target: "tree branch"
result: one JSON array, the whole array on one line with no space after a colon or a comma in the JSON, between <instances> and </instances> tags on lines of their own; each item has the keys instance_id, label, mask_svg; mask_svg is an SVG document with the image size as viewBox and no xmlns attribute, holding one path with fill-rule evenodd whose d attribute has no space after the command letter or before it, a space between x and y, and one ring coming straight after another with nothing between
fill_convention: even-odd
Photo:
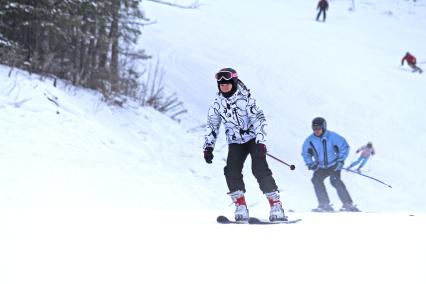
<instances>
[{"instance_id":1,"label":"tree branch","mask_svg":"<svg viewBox=\"0 0 426 284\"><path fill-rule=\"evenodd\" d=\"M149 1L154 2L159 4L168 5L174 7L185 9L195 9L201 6L198 2L199 1L196 1L188 5L182 5L165 1L159 0L146 0Z\"/></svg>"}]
</instances>

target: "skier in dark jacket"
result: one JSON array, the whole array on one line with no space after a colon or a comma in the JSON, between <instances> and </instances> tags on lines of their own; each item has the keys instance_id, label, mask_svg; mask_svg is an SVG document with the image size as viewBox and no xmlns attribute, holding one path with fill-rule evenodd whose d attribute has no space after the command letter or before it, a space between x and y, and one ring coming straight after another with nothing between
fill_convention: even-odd
<instances>
[{"instance_id":1,"label":"skier in dark jacket","mask_svg":"<svg viewBox=\"0 0 426 284\"><path fill-rule=\"evenodd\" d=\"M244 163L248 155L251 155L252 165L252 172L258 182L260 189L266 196L271 208L269 217L271 221L286 220L280 197L279 192L271 171L266 160L266 135L265 131L266 121L262 110L259 108L249 92L238 78L237 72L231 68L223 68L215 75L217 82L219 91L208 111L207 132L205 136L204 151L204 158L207 163L212 163L213 157L213 151L219 132L220 125L223 124L225 128L225 132L228 144L228 155L224 172L230 196L236 207L235 216L235 221L247 221L249 217L247 206L244 195L246 191L242 172Z\"/></svg>"},{"instance_id":2,"label":"skier in dark jacket","mask_svg":"<svg viewBox=\"0 0 426 284\"><path fill-rule=\"evenodd\" d=\"M328 0L321 0L318 2L317 9L318 11L319 9L318 15L317 13L316 21L320 21L319 20L321 13L323 14L323 22L325 22L326 16L326 12L328 9L329 5L327 1Z\"/></svg>"},{"instance_id":3,"label":"skier in dark jacket","mask_svg":"<svg viewBox=\"0 0 426 284\"><path fill-rule=\"evenodd\" d=\"M401 65L404 65L404 62L407 61L407 64L412 68L413 72L417 72L421 73L424 71L416 65L416 57L415 57L411 54L408 51L404 56L401 61Z\"/></svg>"},{"instance_id":4,"label":"skier in dark jacket","mask_svg":"<svg viewBox=\"0 0 426 284\"><path fill-rule=\"evenodd\" d=\"M302 156L307 167L314 172L313 176L311 180L314 186L315 191L319 206L311 211L316 212L329 212L334 210L331 204L324 184L324 180L329 177L332 186L336 188L339 197L343 205L340 211L359 211L359 209L355 206L345 185L341 179L341 173L344 163L349 153L349 146L345 139L337 133L327 130L326 119L319 117L312 120L312 127L313 133L305 141L302 148Z\"/></svg>"}]
</instances>

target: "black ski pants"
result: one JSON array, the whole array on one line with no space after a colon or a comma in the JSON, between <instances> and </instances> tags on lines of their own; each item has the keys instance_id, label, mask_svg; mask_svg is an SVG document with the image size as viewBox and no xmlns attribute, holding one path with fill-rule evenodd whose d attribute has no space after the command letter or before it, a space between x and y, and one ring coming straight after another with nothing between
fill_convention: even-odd
<instances>
[{"instance_id":1,"label":"black ski pants","mask_svg":"<svg viewBox=\"0 0 426 284\"><path fill-rule=\"evenodd\" d=\"M410 64L408 65L412 68L413 72L417 72L422 73L423 71L422 69L414 64Z\"/></svg>"},{"instance_id":2,"label":"black ski pants","mask_svg":"<svg viewBox=\"0 0 426 284\"><path fill-rule=\"evenodd\" d=\"M345 185L341 179L341 171L335 171L335 165L334 167L323 169L325 168L321 168L315 171L311 180L314 186L315 192L318 202L320 206L330 204L330 200L328 195L324 184L324 180L328 177L330 177L330 182L332 186L336 189L339 198L343 204L348 203L352 204L352 200L348 191Z\"/></svg>"},{"instance_id":3,"label":"black ski pants","mask_svg":"<svg viewBox=\"0 0 426 284\"><path fill-rule=\"evenodd\" d=\"M224 172L229 192L234 192L238 190L246 191L242 173L245 160L250 153L252 161L252 172L256 179L262 192L265 193L276 191L278 188L272 175L272 172L269 168L265 157L261 158L258 155L257 150L257 146L254 139L253 139L243 144L229 144L228 151L227 163L224 169Z\"/></svg>"},{"instance_id":4,"label":"black ski pants","mask_svg":"<svg viewBox=\"0 0 426 284\"><path fill-rule=\"evenodd\" d=\"M316 18L317 22L319 20L321 13L323 14L323 18L322 21L325 22L326 18L326 9L324 8L320 8Z\"/></svg>"}]
</instances>

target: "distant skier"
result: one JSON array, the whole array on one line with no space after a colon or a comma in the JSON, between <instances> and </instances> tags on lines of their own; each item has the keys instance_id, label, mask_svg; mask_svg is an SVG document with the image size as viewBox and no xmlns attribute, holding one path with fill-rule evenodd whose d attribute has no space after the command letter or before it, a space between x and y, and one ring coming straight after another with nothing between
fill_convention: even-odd
<instances>
[{"instance_id":1,"label":"distant skier","mask_svg":"<svg viewBox=\"0 0 426 284\"><path fill-rule=\"evenodd\" d=\"M366 145L362 146L356 150L356 153L362 152L361 153L358 159L351 164L348 168L349 169L359 164L360 164L356 171L360 172L361 170L367 162L372 155L375 155L375 150L373 147L373 146L372 142L368 142Z\"/></svg>"},{"instance_id":2,"label":"distant skier","mask_svg":"<svg viewBox=\"0 0 426 284\"><path fill-rule=\"evenodd\" d=\"M316 196L319 204L317 208L311 210L314 212L330 212L334 211L329 199L324 182L327 177L330 177L331 184L337 191L338 196L343 205L340 211L347 211L358 212L359 210L354 204L348 191L345 185L341 179L341 172L345 160L349 153L349 146L345 139L337 133L327 130L326 120L320 116L312 120L312 127L313 133L304 141L302 149L302 156L307 167L314 172L311 180L313 184Z\"/></svg>"},{"instance_id":3,"label":"distant skier","mask_svg":"<svg viewBox=\"0 0 426 284\"><path fill-rule=\"evenodd\" d=\"M246 191L242 172L244 163L248 155L251 155L252 165L252 172L258 182L260 189L265 195L270 205L270 214L269 219L272 221L287 220L280 199L279 191L268 165L266 158L267 149L265 144L266 134L265 130L266 120L262 110L257 105L249 91L239 79L236 71L231 68L224 68L219 71L215 77L217 81L219 91L208 111L207 132L205 136L204 151L204 158L207 163L212 163L213 157L213 151L219 132L220 125L224 124L228 147L228 153L227 160L224 172L230 196L236 207L235 214L235 221L245 221L249 219L249 213L244 195Z\"/></svg>"},{"instance_id":4,"label":"distant skier","mask_svg":"<svg viewBox=\"0 0 426 284\"><path fill-rule=\"evenodd\" d=\"M407 51L404 57L403 57L401 61L401 65L403 66L405 61L407 61L407 64L411 67L413 72L417 72L421 73L424 71L421 68L416 65L416 57L415 57L411 54L408 52Z\"/></svg>"},{"instance_id":5,"label":"distant skier","mask_svg":"<svg viewBox=\"0 0 426 284\"><path fill-rule=\"evenodd\" d=\"M317 9L318 11L319 9L318 15L317 13L316 21L319 21L320 16L322 13L323 17L322 21L325 22L326 18L326 12L328 9L329 5L327 0L321 0L318 2Z\"/></svg>"}]
</instances>

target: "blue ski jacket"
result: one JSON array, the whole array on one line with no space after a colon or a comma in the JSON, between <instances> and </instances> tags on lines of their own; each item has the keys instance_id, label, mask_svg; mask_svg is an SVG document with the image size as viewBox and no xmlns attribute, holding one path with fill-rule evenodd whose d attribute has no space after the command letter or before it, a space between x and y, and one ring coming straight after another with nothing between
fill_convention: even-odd
<instances>
[{"instance_id":1,"label":"blue ski jacket","mask_svg":"<svg viewBox=\"0 0 426 284\"><path fill-rule=\"evenodd\" d=\"M323 135L319 137L312 134L307 138L303 144L302 151L302 156L306 165L308 166L313 164L318 163L319 168L329 168L335 165L340 161L344 161L348 157L350 148L347 142L343 137L336 133L328 130L326 130Z\"/></svg>"}]
</instances>

